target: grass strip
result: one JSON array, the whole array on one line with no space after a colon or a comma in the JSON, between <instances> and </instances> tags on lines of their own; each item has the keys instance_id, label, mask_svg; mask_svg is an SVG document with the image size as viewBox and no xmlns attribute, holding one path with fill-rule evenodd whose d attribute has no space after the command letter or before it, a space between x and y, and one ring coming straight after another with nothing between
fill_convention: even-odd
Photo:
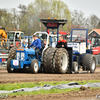
<instances>
[{"instance_id":1,"label":"grass strip","mask_svg":"<svg viewBox=\"0 0 100 100\"><path fill-rule=\"evenodd\" d=\"M0 90L8 90L8 91L22 88L31 88L37 86L42 86L46 84L51 85L56 85L63 84L67 84L73 81L58 81L60 82L56 81L52 81L50 82L32 82L18 83L13 83L9 84L11 83L5 84L0 84ZM80 81L74 81L72 82L76 82L82 85L89 83L100 83L100 80L84 80Z\"/></svg>"},{"instance_id":2,"label":"grass strip","mask_svg":"<svg viewBox=\"0 0 100 100\"><path fill-rule=\"evenodd\" d=\"M62 93L66 93L71 92L80 91L80 89L78 88L74 88L70 89L56 89L46 90L42 90L42 89L38 91L27 92L23 92L11 93L5 95L14 96L28 96L37 95L42 94L40 95L51 94ZM100 87L92 87L89 89L94 90L98 90L99 89L100 91ZM6 94L1 94L4 95ZM83 91L82 89L81 91Z\"/></svg>"}]
</instances>

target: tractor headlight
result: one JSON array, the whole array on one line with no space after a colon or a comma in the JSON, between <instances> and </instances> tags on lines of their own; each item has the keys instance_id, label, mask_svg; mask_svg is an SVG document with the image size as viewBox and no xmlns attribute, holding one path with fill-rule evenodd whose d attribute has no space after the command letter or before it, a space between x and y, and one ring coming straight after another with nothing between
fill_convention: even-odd
<instances>
[{"instance_id":1,"label":"tractor headlight","mask_svg":"<svg viewBox=\"0 0 100 100\"><path fill-rule=\"evenodd\" d=\"M21 59L20 58L20 52L17 52L17 60Z\"/></svg>"},{"instance_id":2,"label":"tractor headlight","mask_svg":"<svg viewBox=\"0 0 100 100\"><path fill-rule=\"evenodd\" d=\"M21 53L21 60L24 60L25 59L25 55L22 51Z\"/></svg>"}]
</instances>

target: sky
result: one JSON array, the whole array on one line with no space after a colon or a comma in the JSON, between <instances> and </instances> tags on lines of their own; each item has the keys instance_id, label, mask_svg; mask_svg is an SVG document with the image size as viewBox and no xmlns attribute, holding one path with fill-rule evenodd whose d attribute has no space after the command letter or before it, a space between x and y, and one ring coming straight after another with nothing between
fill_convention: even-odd
<instances>
[{"instance_id":1,"label":"sky","mask_svg":"<svg viewBox=\"0 0 100 100\"><path fill-rule=\"evenodd\" d=\"M100 0L60 0L66 3L69 9L69 10L73 11L74 10L82 11L85 15L87 17L92 14L95 14L99 19L100 17ZM1 9L6 8L8 9L13 8L17 8L19 4L23 4L27 6L29 3L34 2L34 0L0 0L0 7Z\"/></svg>"}]
</instances>

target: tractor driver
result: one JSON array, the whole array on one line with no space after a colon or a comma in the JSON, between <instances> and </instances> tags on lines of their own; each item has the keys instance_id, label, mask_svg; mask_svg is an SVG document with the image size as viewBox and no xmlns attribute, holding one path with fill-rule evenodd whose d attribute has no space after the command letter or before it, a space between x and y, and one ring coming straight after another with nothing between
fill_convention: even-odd
<instances>
[{"instance_id":1,"label":"tractor driver","mask_svg":"<svg viewBox=\"0 0 100 100\"><path fill-rule=\"evenodd\" d=\"M79 42L80 42L80 39L81 37L79 33L77 33L77 36L74 40L74 41Z\"/></svg>"},{"instance_id":2,"label":"tractor driver","mask_svg":"<svg viewBox=\"0 0 100 100\"><path fill-rule=\"evenodd\" d=\"M63 36L59 36L59 40L56 46L58 48L66 48L67 46L67 41L63 39Z\"/></svg>"},{"instance_id":3,"label":"tractor driver","mask_svg":"<svg viewBox=\"0 0 100 100\"><path fill-rule=\"evenodd\" d=\"M34 42L33 40L33 42L30 46L31 48L32 46L34 50L35 48L35 54L37 60L38 58L38 53L40 52L41 48L41 41L38 37L37 35L33 35Z\"/></svg>"}]
</instances>

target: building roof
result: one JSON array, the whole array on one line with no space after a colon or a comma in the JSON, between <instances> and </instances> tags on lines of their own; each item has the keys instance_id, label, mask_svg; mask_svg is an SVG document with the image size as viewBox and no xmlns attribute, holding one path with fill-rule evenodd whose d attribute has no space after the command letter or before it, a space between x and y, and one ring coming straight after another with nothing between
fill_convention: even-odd
<instances>
[{"instance_id":1,"label":"building roof","mask_svg":"<svg viewBox=\"0 0 100 100\"><path fill-rule=\"evenodd\" d=\"M100 29L93 29L92 31L88 33L88 35L92 33L94 31L98 34L100 35Z\"/></svg>"}]
</instances>

